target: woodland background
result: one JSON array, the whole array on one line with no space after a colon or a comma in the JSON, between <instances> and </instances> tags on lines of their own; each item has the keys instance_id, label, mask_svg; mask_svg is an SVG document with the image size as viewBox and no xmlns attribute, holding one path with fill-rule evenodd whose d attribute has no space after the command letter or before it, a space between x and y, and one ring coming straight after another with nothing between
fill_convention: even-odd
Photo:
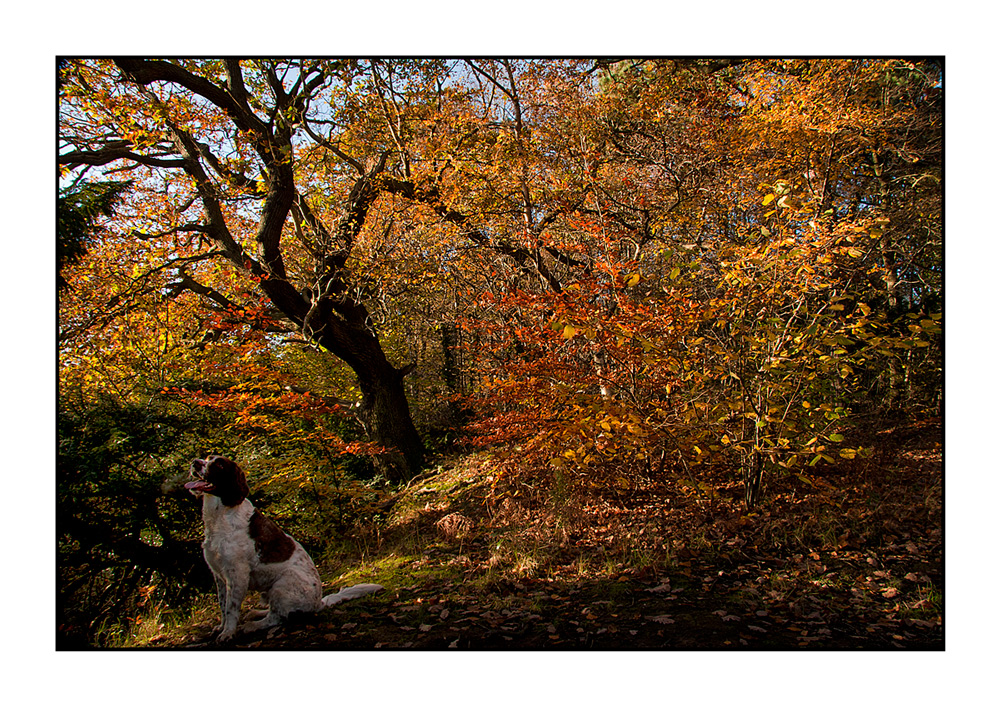
<instances>
[{"instance_id":1,"label":"woodland background","mask_svg":"<svg viewBox=\"0 0 1000 706\"><path fill-rule=\"evenodd\" d=\"M940 647L943 600L940 443L943 406L943 65L939 59L729 59L465 60L75 60L59 61L57 623L63 647L186 642L164 626L196 624L210 579L200 557L198 508L176 485L189 459L214 451L236 457L251 475L254 499L343 581L375 577L414 592L483 578L462 604L480 628L453 633L457 647ZM717 582L727 599L683 626L661 606L625 625L620 602L711 592ZM413 643L444 615L398 591L383 599L396 627L416 604ZM559 603L613 606L576 620L596 627L576 644ZM389 626L361 646L406 644ZM742 611L782 622L745 629ZM295 633L286 646L313 646L312 637ZM503 625L527 626L504 643ZM709 614L728 630L710 637ZM533 607L514 604L524 594L539 594ZM787 643L772 636L797 626Z\"/></svg>"}]
</instances>

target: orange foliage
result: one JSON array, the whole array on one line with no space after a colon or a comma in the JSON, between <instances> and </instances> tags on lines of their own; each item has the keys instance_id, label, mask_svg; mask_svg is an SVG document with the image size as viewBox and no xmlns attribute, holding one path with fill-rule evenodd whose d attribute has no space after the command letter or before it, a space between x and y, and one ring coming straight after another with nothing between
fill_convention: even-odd
<instances>
[{"instance_id":1,"label":"orange foliage","mask_svg":"<svg viewBox=\"0 0 1000 706\"><path fill-rule=\"evenodd\" d=\"M940 71L933 63L896 60L715 60L531 61L498 59L479 61L178 61L184 81L124 81L114 62L73 62L65 70L60 128L69 166L107 159L138 185L88 262L81 265L60 311L64 337L63 375L91 384L97 370L115 387L136 370L166 386L179 376L228 379L227 394L188 393L196 403L226 407L246 434L314 436L317 445L360 450L300 421L332 412L318 397L365 401L356 411L376 408L377 382L402 372L384 359L413 360L417 371L407 382L409 397L439 407L462 391L478 417L470 429L479 442L513 449L503 478L559 477L584 487L635 483L648 474L686 472L711 462L741 469L749 488L765 470L800 473L806 464L865 451L846 442L838 425L851 411L881 397L932 400L939 390L941 313L940 200L941 156ZM291 341L334 353L357 373L358 390L338 363L326 377L306 373L304 359L280 352ZM451 367L458 352L439 337L443 326L462 326L462 384ZM278 230L264 222L282 188L292 204ZM304 379L323 381L314 397L286 393ZM155 68L126 61L131 76ZM370 446L391 441L384 428Z\"/></svg>"}]
</instances>

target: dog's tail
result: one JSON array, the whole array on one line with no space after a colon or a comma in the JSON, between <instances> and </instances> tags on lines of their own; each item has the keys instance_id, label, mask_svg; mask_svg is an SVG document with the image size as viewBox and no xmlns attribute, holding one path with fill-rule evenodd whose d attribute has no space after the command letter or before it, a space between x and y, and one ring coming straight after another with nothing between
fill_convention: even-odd
<instances>
[{"instance_id":1,"label":"dog's tail","mask_svg":"<svg viewBox=\"0 0 1000 706\"><path fill-rule=\"evenodd\" d=\"M341 589L341 590L323 597L322 601L322 605L324 609L339 603L345 601L357 598L382 591L384 587L378 584L363 583Z\"/></svg>"}]
</instances>

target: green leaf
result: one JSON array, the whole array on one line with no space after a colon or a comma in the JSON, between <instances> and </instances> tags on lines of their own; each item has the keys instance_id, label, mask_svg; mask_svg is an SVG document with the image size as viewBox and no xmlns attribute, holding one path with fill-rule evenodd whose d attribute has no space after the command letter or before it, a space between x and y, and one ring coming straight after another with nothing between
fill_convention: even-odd
<instances>
[{"instance_id":1,"label":"green leaf","mask_svg":"<svg viewBox=\"0 0 1000 706\"><path fill-rule=\"evenodd\" d=\"M841 434L835 433L829 435L829 439L834 442L841 442L845 439L844 438Z\"/></svg>"}]
</instances>

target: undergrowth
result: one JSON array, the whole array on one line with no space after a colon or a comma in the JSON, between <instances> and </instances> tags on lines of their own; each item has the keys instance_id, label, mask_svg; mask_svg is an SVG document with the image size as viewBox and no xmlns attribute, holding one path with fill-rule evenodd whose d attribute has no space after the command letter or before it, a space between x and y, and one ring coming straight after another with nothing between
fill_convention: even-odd
<instances>
[{"instance_id":1,"label":"undergrowth","mask_svg":"<svg viewBox=\"0 0 1000 706\"><path fill-rule=\"evenodd\" d=\"M709 470L700 479L712 492L669 475L611 494L540 484L518 488L496 484L497 457L486 451L445 458L431 472L385 498L363 519L315 556L329 590L361 582L380 582L387 591L320 618L326 631L335 622L370 626L341 647L461 646L536 647L542 646L679 647L940 647L943 643L942 485L940 426L927 422L916 430L906 428L879 440L891 445L893 434L910 434L892 456L816 468L806 480L793 475L769 478L766 499L752 512L745 512L740 484L726 469ZM114 644L125 646L172 646L198 640L217 620L217 609L207 600L181 610L154 609ZM323 647L308 630L267 637L269 646ZM448 643L430 640L439 623L451 624ZM495 616L495 620L456 620L458 607L470 616Z\"/></svg>"}]
</instances>

